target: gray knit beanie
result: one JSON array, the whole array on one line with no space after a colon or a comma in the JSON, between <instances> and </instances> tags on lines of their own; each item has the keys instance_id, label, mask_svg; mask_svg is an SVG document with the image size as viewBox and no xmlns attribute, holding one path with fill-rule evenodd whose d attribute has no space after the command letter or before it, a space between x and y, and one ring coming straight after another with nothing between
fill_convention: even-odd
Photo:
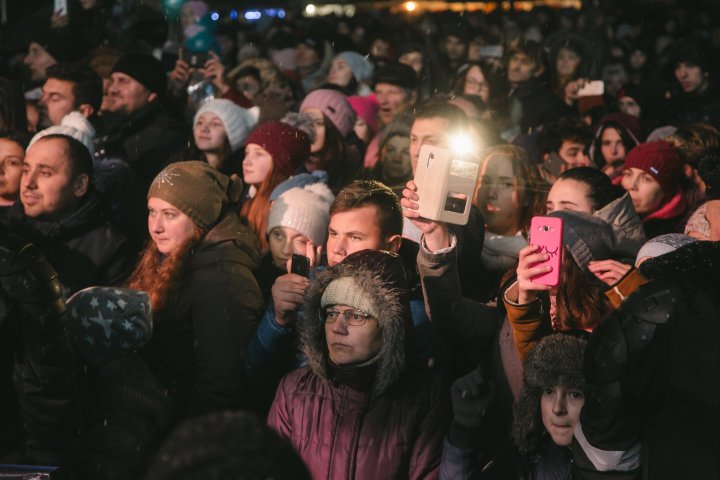
<instances>
[{"instance_id":1,"label":"gray knit beanie","mask_svg":"<svg viewBox=\"0 0 720 480\"><path fill-rule=\"evenodd\" d=\"M554 211L547 216L563 219L563 244L572 255L577 265L586 275L593 282L598 279L588 268L590 261L610 259L614 257L616 240L612 226L604 220L582 212L566 211Z\"/></svg>"},{"instance_id":2,"label":"gray knit beanie","mask_svg":"<svg viewBox=\"0 0 720 480\"><path fill-rule=\"evenodd\" d=\"M646 242L639 250L636 259L636 265L639 260L645 257L649 257L654 258L676 250L684 246L697 241L696 239L687 235L676 233L661 235Z\"/></svg>"},{"instance_id":3,"label":"gray knit beanie","mask_svg":"<svg viewBox=\"0 0 720 480\"><path fill-rule=\"evenodd\" d=\"M194 118L193 127L196 126L199 118L203 113L210 112L216 114L222 122L225 128L229 143L233 152L243 146L245 141L257 122L251 113L247 110L226 99L215 99L202 105L198 110Z\"/></svg>"},{"instance_id":4,"label":"gray knit beanie","mask_svg":"<svg viewBox=\"0 0 720 480\"><path fill-rule=\"evenodd\" d=\"M367 81L371 80L374 72L374 65L364 56L356 52L350 51L344 51L337 55L340 58L346 62L351 70L354 78L359 82Z\"/></svg>"}]
</instances>

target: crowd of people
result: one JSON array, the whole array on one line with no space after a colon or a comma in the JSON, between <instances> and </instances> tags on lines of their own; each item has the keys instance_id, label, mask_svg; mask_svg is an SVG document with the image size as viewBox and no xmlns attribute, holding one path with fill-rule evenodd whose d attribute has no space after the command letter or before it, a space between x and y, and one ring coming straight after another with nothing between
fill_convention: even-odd
<instances>
[{"instance_id":1,"label":"crowd of people","mask_svg":"<svg viewBox=\"0 0 720 480\"><path fill-rule=\"evenodd\" d=\"M720 478L720 114L720 13L658 2L647 8L509 11L501 8L489 13L360 13L353 18L288 16L254 24L216 17L203 0L187 0L162 12L129 0L70 0L68 12L50 12L27 31L27 42L7 41L0 59L0 472L53 471L78 479L356 478L625 479ZM467 224L457 225L420 217L421 193L414 181L423 146L452 151L457 133L469 138L477 173ZM533 244L532 220L541 215L563 224L558 253ZM550 272L559 278L554 287L537 279ZM15 24L2 32L4 40L20 34ZM555 270L545 262L559 253Z\"/></svg>"}]
</instances>

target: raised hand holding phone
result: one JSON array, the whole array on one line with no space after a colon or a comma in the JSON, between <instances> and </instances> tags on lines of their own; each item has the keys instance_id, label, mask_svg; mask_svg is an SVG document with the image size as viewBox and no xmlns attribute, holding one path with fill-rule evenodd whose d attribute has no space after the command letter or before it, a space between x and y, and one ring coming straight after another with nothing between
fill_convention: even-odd
<instances>
[{"instance_id":1,"label":"raised hand holding phone","mask_svg":"<svg viewBox=\"0 0 720 480\"><path fill-rule=\"evenodd\" d=\"M562 220L554 217L534 217L531 223L530 244L520 250L517 272L518 298L517 303L526 304L536 300L538 291L549 291L559 283L560 270L562 251ZM550 231L550 225L545 219L553 220L554 227ZM559 221L559 226L555 221ZM543 229L547 226L548 230Z\"/></svg>"}]
</instances>

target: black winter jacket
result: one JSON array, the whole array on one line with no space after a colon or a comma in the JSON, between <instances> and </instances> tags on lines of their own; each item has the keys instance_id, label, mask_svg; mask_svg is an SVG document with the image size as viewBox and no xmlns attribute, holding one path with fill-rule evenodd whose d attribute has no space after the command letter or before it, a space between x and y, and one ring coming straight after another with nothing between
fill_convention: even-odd
<instances>
[{"instance_id":1,"label":"black winter jacket","mask_svg":"<svg viewBox=\"0 0 720 480\"><path fill-rule=\"evenodd\" d=\"M105 208L100 197L91 192L75 211L60 221L47 221L26 217L21 203L17 202L10 210L6 219L8 227L34 244L39 248L56 271L63 288L63 294L67 297L84 288L91 286L119 286L123 284L135 263L134 255L129 251L125 236L108 222Z\"/></svg>"}]
</instances>

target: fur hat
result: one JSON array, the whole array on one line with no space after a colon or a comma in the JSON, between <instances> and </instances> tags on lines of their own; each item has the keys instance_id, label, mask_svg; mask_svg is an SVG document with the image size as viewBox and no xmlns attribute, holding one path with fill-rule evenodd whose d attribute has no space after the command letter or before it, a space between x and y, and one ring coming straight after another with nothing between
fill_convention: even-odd
<instances>
[{"instance_id":1,"label":"fur hat","mask_svg":"<svg viewBox=\"0 0 720 480\"><path fill-rule=\"evenodd\" d=\"M263 148L271 155L274 165L286 176L292 175L309 156L311 144L309 137L306 133L281 121L272 120L261 123L254 129L246 140L246 144L256 144Z\"/></svg>"},{"instance_id":2,"label":"fur hat","mask_svg":"<svg viewBox=\"0 0 720 480\"><path fill-rule=\"evenodd\" d=\"M679 188L679 180L682 175L682 162L677 150L672 144L666 141L655 141L641 144L630 150L625 160L624 165L625 169L634 168L640 169L652 176L661 186L666 200L668 200L676 194Z\"/></svg>"},{"instance_id":3,"label":"fur hat","mask_svg":"<svg viewBox=\"0 0 720 480\"><path fill-rule=\"evenodd\" d=\"M205 231L216 222L226 204L238 202L242 192L242 183L237 175L229 177L221 173L207 163L198 161L187 161L170 164L157 175L153 181L148 192L147 198L154 197L159 198L173 205L193 220L199 228Z\"/></svg>"},{"instance_id":4,"label":"fur hat","mask_svg":"<svg viewBox=\"0 0 720 480\"><path fill-rule=\"evenodd\" d=\"M112 361L145 345L150 339L153 327L150 300L147 293L131 289L110 287L89 287L74 294L67 302L69 313L67 325L74 343L86 361L94 365L100 366Z\"/></svg>"},{"instance_id":5,"label":"fur hat","mask_svg":"<svg viewBox=\"0 0 720 480\"><path fill-rule=\"evenodd\" d=\"M585 389L585 379L583 373L584 353L587 342L582 339L565 334L553 334L543 338L527 355L524 366L524 387L514 408L512 434L515 443L521 452L526 454L532 452L539 446L544 428L542 420L540 407L541 389L545 387L559 385L570 388Z\"/></svg>"},{"instance_id":6,"label":"fur hat","mask_svg":"<svg viewBox=\"0 0 720 480\"><path fill-rule=\"evenodd\" d=\"M256 122L255 118L245 109L226 99L215 99L203 104L198 110L194 117L193 128L197 125L198 120L201 115L207 112L213 113L219 117L225 128L229 143L233 152L237 150L245 144L245 141Z\"/></svg>"},{"instance_id":7,"label":"fur hat","mask_svg":"<svg viewBox=\"0 0 720 480\"><path fill-rule=\"evenodd\" d=\"M301 188L293 188L283 193L272 205L269 212L266 233L270 233L272 229L279 226L292 228L306 236L316 245L324 245L327 238L329 219L329 208L334 200L334 196L328 187L323 183L314 183Z\"/></svg>"},{"instance_id":8,"label":"fur hat","mask_svg":"<svg viewBox=\"0 0 720 480\"><path fill-rule=\"evenodd\" d=\"M585 213L570 211L554 211L547 216L563 219L563 244L571 254L577 265L591 282L599 281L595 275L588 269L589 262L595 260L603 260L613 258L615 251L616 238L611 225L603 219Z\"/></svg>"},{"instance_id":9,"label":"fur hat","mask_svg":"<svg viewBox=\"0 0 720 480\"><path fill-rule=\"evenodd\" d=\"M156 93L161 96L165 93L167 80L164 68L161 62L151 55L139 53L129 53L119 58L112 70L112 73L123 73L131 77L144 86L151 92Z\"/></svg>"},{"instance_id":10,"label":"fur hat","mask_svg":"<svg viewBox=\"0 0 720 480\"><path fill-rule=\"evenodd\" d=\"M82 143L88 150L92 157L95 151L94 146L95 130L91 123L79 112L73 111L63 117L60 125L52 126L37 133L31 140L28 146L28 149L39 140L44 137L55 134L64 135L75 139Z\"/></svg>"},{"instance_id":11,"label":"fur hat","mask_svg":"<svg viewBox=\"0 0 720 480\"><path fill-rule=\"evenodd\" d=\"M341 263L320 273L312 280L306 296L304 315L298 322L301 349L308 360L309 369L322 378L329 378L329 358L324 323L321 318L322 305L335 304L349 304L376 316L382 338L382 345L377 357L377 370L372 389L376 395L388 389L412 363L412 342L413 328L410 316L408 282L402 261L397 254L375 250L363 250L347 256ZM336 282L336 286L349 286L353 288L343 291L331 285Z\"/></svg>"},{"instance_id":12,"label":"fur hat","mask_svg":"<svg viewBox=\"0 0 720 480\"><path fill-rule=\"evenodd\" d=\"M309 93L303 101L300 107L301 112L312 108L320 110L333 124L340 132L343 137L347 136L354 127L356 119L356 114L348 102L347 98L341 93L335 90L327 89L318 89Z\"/></svg>"},{"instance_id":13,"label":"fur hat","mask_svg":"<svg viewBox=\"0 0 720 480\"><path fill-rule=\"evenodd\" d=\"M374 65L364 56L356 52L350 51L345 51L338 54L337 56L346 62L352 72L353 76L358 82L362 82L371 80L374 70Z\"/></svg>"}]
</instances>

